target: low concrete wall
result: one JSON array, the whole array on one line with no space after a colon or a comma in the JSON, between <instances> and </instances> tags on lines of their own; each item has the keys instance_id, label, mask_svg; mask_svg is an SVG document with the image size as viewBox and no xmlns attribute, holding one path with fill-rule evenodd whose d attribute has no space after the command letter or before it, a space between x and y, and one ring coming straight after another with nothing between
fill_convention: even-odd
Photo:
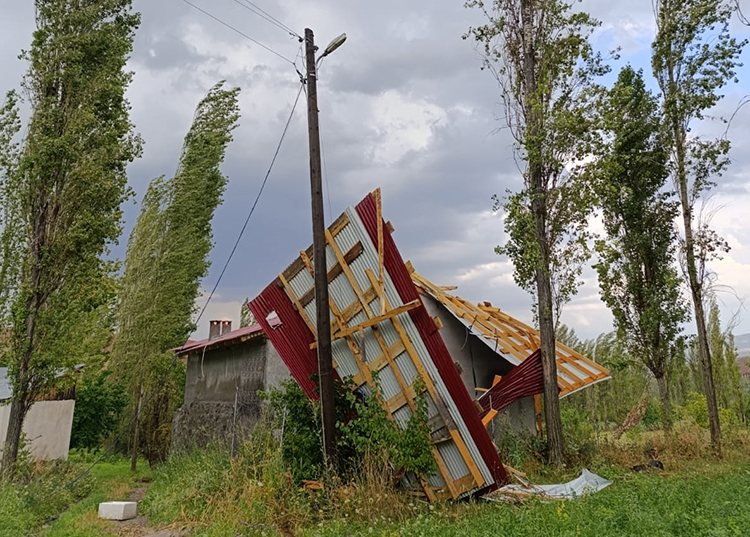
<instances>
[{"instance_id":1,"label":"low concrete wall","mask_svg":"<svg viewBox=\"0 0 750 537\"><path fill-rule=\"evenodd\" d=\"M260 414L260 406L258 402L252 405L238 405L235 425L234 412L235 408L233 403L218 401L195 401L184 405L175 412L172 422L172 436L171 451L188 451L194 448L203 448L209 445L222 445L227 447L231 446L233 427L235 427L235 445L240 445L257 422Z\"/></svg>"},{"instance_id":2,"label":"low concrete wall","mask_svg":"<svg viewBox=\"0 0 750 537\"><path fill-rule=\"evenodd\" d=\"M32 456L38 460L47 460L60 459L67 460L71 434L75 401L70 399L62 401L43 401L35 403L31 408L24 421L23 428ZM0 453L5 442L10 412L10 404L0 406Z\"/></svg>"}]
</instances>

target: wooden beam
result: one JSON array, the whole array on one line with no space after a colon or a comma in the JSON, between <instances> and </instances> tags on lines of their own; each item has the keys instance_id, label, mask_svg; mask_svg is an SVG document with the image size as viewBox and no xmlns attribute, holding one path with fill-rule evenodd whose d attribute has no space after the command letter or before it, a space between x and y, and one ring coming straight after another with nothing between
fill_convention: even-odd
<instances>
[{"instance_id":1,"label":"wooden beam","mask_svg":"<svg viewBox=\"0 0 750 537\"><path fill-rule=\"evenodd\" d=\"M482 486L485 482L467 448L463 439L458 432L456 426L438 393L430 377L425 370L423 365L411 341L405 331L398 318L393 318L392 323L402 341L403 341L415 367L418 373L422 378L432 399L442 416L458 450L475 479L478 486ZM372 284L376 278L372 271L368 269L365 273ZM381 295L379 300L388 302L387 296Z\"/></svg>"}]
</instances>

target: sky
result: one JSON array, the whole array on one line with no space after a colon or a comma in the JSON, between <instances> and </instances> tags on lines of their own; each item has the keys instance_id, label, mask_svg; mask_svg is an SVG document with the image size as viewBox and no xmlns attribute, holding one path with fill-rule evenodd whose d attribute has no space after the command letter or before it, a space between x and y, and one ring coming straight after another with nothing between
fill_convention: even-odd
<instances>
[{"instance_id":1,"label":"sky","mask_svg":"<svg viewBox=\"0 0 750 537\"><path fill-rule=\"evenodd\" d=\"M482 23L481 12L464 8L462 0L383 0L375 2L252 0L256 4L299 34L311 27L321 48L343 31L349 36L345 44L323 62L319 76L319 103L324 162L325 210L328 223L375 188L382 188L385 218L394 223L396 245L419 272L439 285L458 285L457 293L472 301L487 301L526 322L532 322L531 297L513 282L511 262L493 252L504 240L502 212L493 212L492 195L522 188L521 172L513 156L511 137L499 119L502 110L497 82L481 66L481 57L470 40L461 39L468 28ZM219 80L241 87L241 120L221 170L230 178L224 202L215 212L211 274L201 283L206 291L214 286L261 184L299 88L299 77L293 65L302 66L299 40L246 9L244 0L189 0L284 57L279 57L180 0L133 0L143 19L128 66L135 74L127 94L136 128L145 141L143 157L129 166L129 181L137 196L125 205L125 233L112 252L121 258L149 180L174 173L184 138L200 98ZM300 101L267 186L237 250L193 338L206 337L209 319L231 318L237 327L242 299L255 296L312 241L311 229L306 108ZM731 252L710 266L717 273L722 319L736 318L735 334L750 332L750 312L742 301L750 295L750 227L745 224L750 191L750 105L739 110L729 128L732 164L710 199L714 228L730 242ZM654 28L651 0L586 0L576 5L602 21L592 38L595 49L605 52L620 46L620 60L611 61L613 72L604 82L611 83L621 67L629 63L650 77L649 57ZM29 46L34 25L33 1L0 0L0 92L18 87L26 67L17 54ZM586 339L612 330L612 317L600 298L594 270L586 269L578 296L563 310L562 321ZM737 84L731 84L713 115L730 117L744 95L750 94L750 68L742 67ZM697 133L720 135L728 126L717 121L697 126ZM740 37L750 38L750 29L734 23L731 30ZM748 63L749 47L742 58Z\"/></svg>"}]
</instances>

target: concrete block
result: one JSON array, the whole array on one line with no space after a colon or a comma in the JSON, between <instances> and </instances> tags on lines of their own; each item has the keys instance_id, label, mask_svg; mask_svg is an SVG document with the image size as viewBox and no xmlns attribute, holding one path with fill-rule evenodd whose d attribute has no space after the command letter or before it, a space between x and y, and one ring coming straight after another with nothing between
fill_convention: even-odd
<instances>
[{"instance_id":1,"label":"concrete block","mask_svg":"<svg viewBox=\"0 0 750 537\"><path fill-rule=\"evenodd\" d=\"M128 520L137 517L137 502L123 501L114 501L112 502L104 502L99 504L99 510L98 512L99 518L114 520Z\"/></svg>"}]
</instances>

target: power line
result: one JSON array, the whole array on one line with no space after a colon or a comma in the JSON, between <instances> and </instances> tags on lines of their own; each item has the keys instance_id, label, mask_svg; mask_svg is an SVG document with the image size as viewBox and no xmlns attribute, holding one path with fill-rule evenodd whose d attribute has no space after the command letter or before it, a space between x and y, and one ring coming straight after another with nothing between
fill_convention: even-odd
<instances>
[{"instance_id":1,"label":"power line","mask_svg":"<svg viewBox=\"0 0 750 537\"><path fill-rule=\"evenodd\" d=\"M299 39L302 39L300 35L290 28L269 14L261 8L248 0L245 0L246 4L239 0L232 0L236 3L247 10L257 15L268 22L279 28L290 35Z\"/></svg>"},{"instance_id":2,"label":"power line","mask_svg":"<svg viewBox=\"0 0 750 537\"><path fill-rule=\"evenodd\" d=\"M287 62L294 65L294 62L286 57L267 46L226 22L193 3L189 0L181 0L185 3L228 28L268 51Z\"/></svg>"},{"instance_id":3,"label":"power line","mask_svg":"<svg viewBox=\"0 0 750 537\"><path fill-rule=\"evenodd\" d=\"M194 324L199 323L215 293L239 245L243 235L265 188L281 148L300 98L304 84L301 83L290 113L283 130L272 159L263 181L233 248L224 265L220 274ZM87 468L67 483L54 490L41 501L45 501L72 486L91 472L96 465L109 455L131 428L140 415L140 410L129 422L108 448ZM176 349L171 363L157 384L157 388L149 395L141 405L141 409L145 408L150 401L159 393L159 388L162 386L176 364L180 352L187 344L187 340L180 348Z\"/></svg>"},{"instance_id":4,"label":"power line","mask_svg":"<svg viewBox=\"0 0 750 537\"><path fill-rule=\"evenodd\" d=\"M248 4L254 7L273 20L288 31L293 34L300 39L302 39L302 37L289 27L277 19L261 8L256 4L249 0L243 0Z\"/></svg>"}]
</instances>

